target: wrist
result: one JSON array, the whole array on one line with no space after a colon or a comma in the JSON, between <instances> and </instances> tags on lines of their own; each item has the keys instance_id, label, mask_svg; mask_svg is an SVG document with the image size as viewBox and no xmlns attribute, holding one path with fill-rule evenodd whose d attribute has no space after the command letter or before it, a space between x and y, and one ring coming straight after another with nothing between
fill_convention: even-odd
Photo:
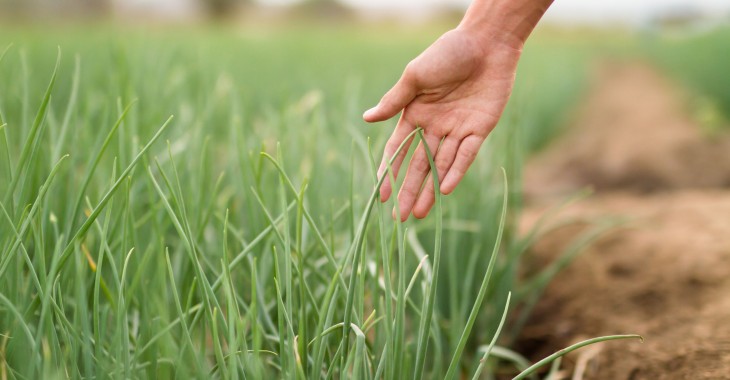
<instances>
[{"instance_id":1,"label":"wrist","mask_svg":"<svg viewBox=\"0 0 730 380\"><path fill-rule=\"evenodd\" d=\"M479 39L483 45L499 44L520 51L530 34L552 2L554 0L474 0L457 29L463 30Z\"/></svg>"}]
</instances>

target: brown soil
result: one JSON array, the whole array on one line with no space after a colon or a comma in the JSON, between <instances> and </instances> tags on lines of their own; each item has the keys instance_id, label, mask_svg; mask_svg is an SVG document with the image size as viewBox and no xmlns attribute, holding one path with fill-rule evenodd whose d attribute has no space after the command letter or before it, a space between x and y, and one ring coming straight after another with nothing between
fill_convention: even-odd
<instances>
[{"instance_id":1,"label":"brown soil","mask_svg":"<svg viewBox=\"0 0 730 380\"><path fill-rule=\"evenodd\" d=\"M544 210L573 192L587 186L597 189L595 195L566 208L560 216L592 221L615 215L632 219L630 228L617 229L591 246L553 281L536 307L534 316L524 331L520 344L537 358L582 339L600 335L638 333L647 339L643 344L634 341L614 342L577 352L566 360L566 378L605 379L730 379L730 187L730 136L703 136L702 129L687 116L683 96L672 84L645 65L613 65L601 69L593 90L585 100L574 125L566 135L528 163L525 181L528 204L523 220L524 227L529 228ZM546 263L557 256L586 228L586 224L575 223L547 234L531 251L537 263Z\"/></svg>"},{"instance_id":2,"label":"brown soil","mask_svg":"<svg viewBox=\"0 0 730 380\"><path fill-rule=\"evenodd\" d=\"M525 185L528 195L542 195L557 194L590 184L598 190L630 190L638 192L649 192L688 188L730 187L730 141L727 137L705 134L687 114L685 98L673 85L645 65L614 65L601 67L595 89L578 113L575 124L569 133L540 155L526 168Z\"/></svg>"}]
</instances>

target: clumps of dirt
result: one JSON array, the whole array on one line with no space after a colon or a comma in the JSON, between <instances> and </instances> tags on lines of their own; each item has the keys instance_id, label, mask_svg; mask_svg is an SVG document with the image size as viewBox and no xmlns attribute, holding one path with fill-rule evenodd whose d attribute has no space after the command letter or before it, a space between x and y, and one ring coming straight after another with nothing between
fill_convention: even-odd
<instances>
[{"instance_id":1,"label":"clumps of dirt","mask_svg":"<svg viewBox=\"0 0 730 380\"><path fill-rule=\"evenodd\" d=\"M579 112L574 126L565 136L528 164L525 181L528 192L528 206L522 218L523 228L528 229L544 211L571 193L587 186L596 188L596 195L572 205L561 212L561 217L584 221L618 217L630 219L629 224L610 233L592 245L555 279L546 290L520 340L521 348L530 350L533 359L538 359L579 340L601 335L636 333L645 336L646 342L620 341L577 352L564 362L569 372L581 379L730 379L730 188L730 138L720 136L708 137L686 114L681 93L666 80L645 65L615 65L603 69L594 89ZM532 248L534 270L554 259L589 226L584 222L577 222L549 233Z\"/></svg>"},{"instance_id":2,"label":"clumps of dirt","mask_svg":"<svg viewBox=\"0 0 730 380\"><path fill-rule=\"evenodd\" d=\"M563 216L592 219L630 215L633 219L632 225L614 231L591 246L555 279L536 308L533 320L523 333L523 343L528 345L530 341L545 342L532 353L538 358L586 337L626 333L637 333L647 338L644 344L626 341L607 344L593 362L593 370L587 378L600 379L717 379L730 374L730 250L730 193L719 191L685 191L678 193L664 193L649 197L640 197L625 193L600 195L565 210ZM537 258L546 262L553 259L585 229L586 225L573 225L554 231L532 248ZM534 209L527 217L533 218L540 212Z\"/></svg>"},{"instance_id":3,"label":"clumps of dirt","mask_svg":"<svg viewBox=\"0 0 730 380\"><path fill-rule=\"evenodd\" d=\"M526 167L525 191L528 196L555 194L590 185L599 190L629 190L637 192L650 192L684 188L730 187L730 136L706 133L688 115L685 99L679 90L649 67L644 65L614 65L603 66L599 71L596 90L590 94L576 116L575 125L558 141L536 157L533 164Z\"/></svg>"}]
</instances>

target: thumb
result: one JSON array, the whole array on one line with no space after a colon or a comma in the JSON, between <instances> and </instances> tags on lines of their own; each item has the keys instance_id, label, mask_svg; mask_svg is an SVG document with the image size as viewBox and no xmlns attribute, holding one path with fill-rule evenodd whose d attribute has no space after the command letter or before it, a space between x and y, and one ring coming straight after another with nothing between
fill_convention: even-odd
<instances>
[{"instance_id":1,"label":"thumb","mask_svg":"<svg viewBox=\"0 0 730 380\"><path fill-rule=\"evenodd\" d=\"M418 91L413 81L405 73L400 79L383 97L377 105L364 113L363 118L366 122L377 122L389 119L396 115L406 107L417 95Z\"/></svg>"}]
</instances>

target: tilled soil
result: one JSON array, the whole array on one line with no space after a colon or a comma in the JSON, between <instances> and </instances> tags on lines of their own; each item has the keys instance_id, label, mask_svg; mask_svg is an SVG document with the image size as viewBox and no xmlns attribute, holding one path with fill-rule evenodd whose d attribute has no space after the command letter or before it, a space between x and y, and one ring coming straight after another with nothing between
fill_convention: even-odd
<instances>
[{"instance_id":1,"label":"tilled soil","mask_svg":"<svg viewBox=\"0 0 730 380\"><path fill-rule=\"evenodd\" d=\"M551 283L524 332L520 344L537 358L582 339L600 335L635 333L643 335L646 342L630 341L611 342L579 352L567 358L565 378L604 379L730 379L730 187L730 136L706 134L688 115L685 95L650 67L640 64L612 64L601 69L592 90L579 110L573 125L565 135L528 163L525 181L528 207L521 221L526 230L547 209L581 188L593 187L595 195L571 205L561 212L561 217L594 220L610 217L621 217L631 221L624 227L618 228L592 245ZM548 234L532 248L532 254L538 266L558 256L588 225L576 222Z\"/></svg>"}]
</instances>

